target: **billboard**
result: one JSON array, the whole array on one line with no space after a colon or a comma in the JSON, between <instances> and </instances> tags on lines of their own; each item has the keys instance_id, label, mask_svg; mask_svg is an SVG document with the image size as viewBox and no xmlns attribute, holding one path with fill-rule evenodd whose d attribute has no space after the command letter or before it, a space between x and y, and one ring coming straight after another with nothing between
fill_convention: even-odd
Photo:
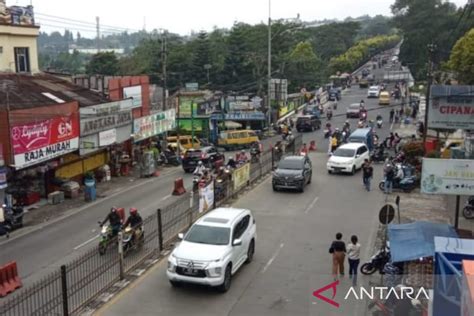
<instances>
[{"instance_id":1,"label":"billboard","mask_svg":"<svg viewBox=\"0 0 474 316\"><path fill-rule=\"evenodd\" d=\"M176 125L176 113L175 109L172 109L136 119L135 119L133 123L133 127L134 141L139 141L174 129Z\"/></svg>"},{"instance_id":2,"label":"billboard","mask_svg":"<svg viewBox=\"0 0 474 316\"><path fill-rule=\"evenodd\" d=\"M15 168L22 168L46 161L78 149L79 137L79 123L77 113L71 114L73 115L57 117L32 123L21 124L12 126L11 131L11 138L14 157L14 162Z\"/></svg>"},{"instance_id":3,"label":"billboard","mask_svg":"<svg viewBox=\"0 0 474 316\"><path fill-rule=\"evenodd\" d=\"M474 129L474 86L465 86L435 85L431 87L431 102L429 102L428 121L428 128L453 129L463 129L465 130Z\"/></svg>"},{"instance_id":4,"label":"billboard","mask_svg":"<svg viewBox=\"0 0 474 316\"><path fill-rule=\"evenodd\" d=\"M441 159L423 158L421 182L421 192L428 194L468 195L474 195L474 160L456 159Z\"/></svg>"}]
</instances>

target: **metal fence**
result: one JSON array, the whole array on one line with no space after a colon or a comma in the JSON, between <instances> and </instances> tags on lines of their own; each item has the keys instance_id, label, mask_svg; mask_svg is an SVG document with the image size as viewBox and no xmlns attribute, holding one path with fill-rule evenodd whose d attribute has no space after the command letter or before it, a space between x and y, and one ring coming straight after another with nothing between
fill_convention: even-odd
<instances>
[{"instance_id":1,"label":"metal fence","mask_svg":"<svg viewBox=\"0 0 474 316\"><path fill-rule=\"evenodd\" d=\"M199 195L189 192L165 207L158 209L156 213L144 219L144 242L142 246L120 254L117 250L117 239L110 241L111 245L105 254L101 255L96 247L92 247L76 259L62 266L56 271L46 276L31 286L21 289L10 299L4 300L0 308L0 315L22 316L29 315L72 315L77 314L96 298L147 259L158 254L165 248L170 246L180 232L184 231L191 226L194 221L204 214L199 212ZM277 154L273 148L260 154L259 162L250 164L249 178L246 185L237 190L233 189L232 180L221 185L219 195L215 184L215 196L213 208L223 204L234 198L246 188L271 171L282 156ZM297 135L293 141L287 145L285 154L295 154L299 151L302 141L302 135Z\"/></svg>"}]
</instances>

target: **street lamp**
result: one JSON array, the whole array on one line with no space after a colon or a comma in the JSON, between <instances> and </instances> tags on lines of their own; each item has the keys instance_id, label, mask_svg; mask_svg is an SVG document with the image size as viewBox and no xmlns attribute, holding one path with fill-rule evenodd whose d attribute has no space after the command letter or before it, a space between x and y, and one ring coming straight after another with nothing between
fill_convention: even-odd
<instances>
[{"instance_id":1,"label":"street lamp","mask_svg":"<svg viewBox=\"0 0 474 316\"><path fill-rule=\"evenodd\" d=\"M268 74L267 72L268 80L267 102L268 123L268 127L270 132L271 118L272 113L271 108L271 0L269 0L268 5L269 12L268 23Z\"/></svg>"}]
</instances>

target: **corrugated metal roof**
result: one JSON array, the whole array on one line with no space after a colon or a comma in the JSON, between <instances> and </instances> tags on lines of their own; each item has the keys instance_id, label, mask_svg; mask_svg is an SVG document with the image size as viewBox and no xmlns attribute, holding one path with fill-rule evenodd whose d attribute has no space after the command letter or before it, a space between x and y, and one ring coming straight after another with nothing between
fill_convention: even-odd
<instances>
[{"instance_id":1,"label":"corrugated metal roof","mask_svg":"<svg viewBox=\"0 0 474 316\"><path fill-rule=\"evenodd\" d=\"M7 106L11 109L22 109L61 103L60 100L67 102L78 100L80 107L83 107L107 102L111 102L100 94L83 87L75 85L62 79L46 74L31 75L23 74L13 74L5 73L0 75L0 109L6 108Z\"/></svg>"}]
</instances>

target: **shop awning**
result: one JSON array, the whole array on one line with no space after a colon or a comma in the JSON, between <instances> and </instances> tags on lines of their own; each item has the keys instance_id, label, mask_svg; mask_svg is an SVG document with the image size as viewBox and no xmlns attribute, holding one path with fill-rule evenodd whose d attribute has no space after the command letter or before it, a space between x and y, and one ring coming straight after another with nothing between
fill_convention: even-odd
<instances>
[{"instance_id":1,"label":"shop awning","mask_svg":"<svg viewBox=\"0 0 474 316\"><path fill-rule=\"evenodd\" d=\"M458 238L458 236L453 227L447 224L434 223L421 221L417 221L409 224L390 224L388 227L388 235L390 243L391 256L392 262L400 262L416 260L420 258L434 256L435 251L434 240L434 236Z\"/></svg>"}]
</instances>

